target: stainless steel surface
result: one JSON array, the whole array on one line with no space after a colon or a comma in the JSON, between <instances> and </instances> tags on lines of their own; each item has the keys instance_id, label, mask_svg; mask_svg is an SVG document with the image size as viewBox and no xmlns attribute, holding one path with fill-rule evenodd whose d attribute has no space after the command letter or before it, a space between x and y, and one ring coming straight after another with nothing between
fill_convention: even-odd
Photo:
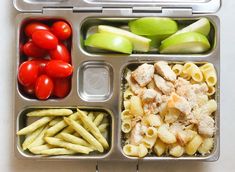
<instances>
[{"instance_id":1,"label":"stainless steel surface","mask_svg":"<svg viewBox=\"0 0 235 172\"><path fill-rule=\"evenodd\" d=\"M112 94L113 82L113 73L112 68L109 64L102 62L96 62L92 61L94 62L86 62L80 66L78 73L78 92L82 99L86 101L96 102L97 101L104 101L108 99L111 95Z\"/></svg>"},{"instance_id":2,"label":"stainless steel surface","mask_svg":"<svg viewBox=\"0 0 235 172\"><path fill-rule=\"evenodd\" d=\"M216 42L211 52L203 55L174 55L152 54L133 54L129 56L121 54L92 54L85 51L83 46L80 41L84 35L82 30L80 30L85 22L93 18L117 18L121 19L142 17L147 16L166 16L163 14L159 13L133 13L127 9L110 10L106 10L101 13L73 13L73 11L55 9L53 10L46 10L43 14L27 13L18 15L17 20L17 42L20 42L20 29L23 22L30 19L38 19L45 20L53 18L54 19L63 19L69 22L73 28L73 32L71 52L72 60L74 68L74 73L72 77L72 86L70 94L65 99L50 99L46 101L39 101L35 99L29 99L22 96L18 89L17 76L17 69L15 72L15 108L14 112L15 118L15 132L21 124L18 123L20 118L19 114L24 109L34 107L74 107L78 106L99 109L104 109L110 111L112 117L112 147L109 153L101 158L97 156L89 156L89 160L118 160L133 161L170 160L196 160L213 161L218 159L219 153L219 102L220 88L218 83L217 93L216 96L218 103L218 110L216 114L216 125L218 129L216 133L216 141L215 148L210 156L202 157L183 157L179 158L167 157L149 157L139 160L135 158L129 158L124 155L123 156L121 144L120 115L122 104L121 98L122 84L122 79L123 71L127 64L136 63L151 62L159 60L165 60L171 62L182 62L186 61L205 62L210 62L215 65L218 75L218 81L220 81L219 77L220 71L220 26L218 17L211 15L198 15L194 14L190 17L174 16L174 18L190 20L201 17L207 17L215 27L215 33L214 37ZM88 101L80 96L78 89L80 84L79 78L77 72L85 63L93 63L97 68L97 64L105 63L110 67L106 68L102 68L102 70L112 71L114 75L110 77L110 87L112 86L111 94L109 98L103 98L106 96L100 96L100 101ZM19 138L15 135L14 139L16 147L15 151L17 156L21 158L33 158L43 160L75 160L77 159L84 160L88 158L78 156L71 157L67 156L47 157L29 156L21 151L18 146L19 142ZM18 68L20 58L19 54L19 44L17 44L16 59L16 64L15 69ZM88 100L93 98L88 96Z\"/></svg>"},{"instance_id":3,"label":"stainless steel surface","mask_svg":"<svg viewBox=\"0 0 235 172\"><path fill-rule=\"evenodd\" d=\"M117 7L145 7L150 8L148 7L175 8L192 8L192 11L196 13L211 13L215 12L220 8L220 4L221 4L220 0L166 0L113 0L14 0L14 5L17 10L26 12L29 11L40 12L44 8L53 7L57 7L76 8L83 11L84 10L90 10L93 8L99 8L106 7L104 8Z\"/></svg>"}]
</instances>

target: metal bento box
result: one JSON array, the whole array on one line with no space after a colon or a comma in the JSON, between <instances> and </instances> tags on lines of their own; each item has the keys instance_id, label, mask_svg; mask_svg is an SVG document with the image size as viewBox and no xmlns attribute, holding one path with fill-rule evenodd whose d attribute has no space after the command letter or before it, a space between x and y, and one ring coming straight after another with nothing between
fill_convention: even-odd
<instances>
[{"instance_id":1,"label":"metal bento box","mask_svg":"<svg viewBox=\"0 0 235 172\"><path fill-rule=\"evenodd\" d=\"M201 64L208 62L213 64L217 72L218 80L215 97L218 104L218 108L215 114L215 123L216 127L214 148L209 155L203 156L184 156L177 158L166 156L159 157L149 155L141 159L146 161L169 160L193 160L214 161L219 158L220 124L220 25L219 18L213 14L219 9L221 4L220 0L203 0L199 1L193 0L182 1L178 0L171 1L153 0L130 0L126 1L122 0L66 0L62 1L48 0L14 0L14 6L21 13L17 15L16 22L16 52L15 75L14 122L15 134L14 132L15 153L17 157L44 160L83 160L87 159L94 160L123 160L138 161L139 159L124 155L122 148L123 140L122 142L121 121L120 114L123 109L122 100L123 98L124 72L126 68L140 64L147 63L153 63L160 60L166 61L170 63L179 63L189 61ZM206 17L211 23L211 30L209 35L209 39L211 43L211 49L207 52L203 54L160 54L155 52L141 53L134 52L133 54L129 55L118 53L92 50L84 46L84 40L87 34L93 32L98 24L107 24L117 26L127 25L128 21L142 17L168 17L183 24L190 24L194 21L202 17ZM94 110L98 111L107 112L110 124L108 128L109 132L108 141L110 148L106 151L100 154L94 153L87 155L76 155L47 157L47 156L34 155L29 152L22 149L21 144L25 137L15 135L17 131L27 125L28 121L25 114L35 109L50 108L65 108L76 109L76 107L90 111ZM33 21L48 23L58 20L62 20L67 22L72 27L72 35L69 41L70 46L69 50L71 54L71 63L74 69L71 79L71 86L70 91L66 97L59 99L55 98L51 98L45 101L38 100L34 97L26 96L17 80L18 67L22 61L21 48L21 44L25 39L22 31L26 24Z\"/></svg>"}]
</instances>

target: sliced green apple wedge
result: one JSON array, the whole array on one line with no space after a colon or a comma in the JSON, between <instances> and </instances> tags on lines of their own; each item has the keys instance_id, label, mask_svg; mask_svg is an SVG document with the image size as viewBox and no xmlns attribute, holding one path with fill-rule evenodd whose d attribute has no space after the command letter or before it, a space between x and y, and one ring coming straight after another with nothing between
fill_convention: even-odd
<instances>
[{"instance_id":1,"label":"sliced green apple wedge","mask_svg":"<svg viewBox=\"0 0 235 172\"><path fill-rule=\"evenodd\" d=\"M85 41L85 46L87 46L97 48L118 52L129 54L131 54L133 49L131 41L130 41L124 37L118 35L107 33L97 33L90 35Z\"/></svg>"},{"instance_id":2,"label":"sliced green apple wedge","mask_svg":"<svg viewBox=\"0 0 235 172\"><path fill-rule=\"evenodd\" d=\"M129 25L131 32L138 35L147 35L151 36L156 35L170 35L175 33L178 29L178 27L177 23L173 20L169 18L153 17L145 17L132 21L130 21L128 25Z\"/></svg>"},{"instance_id":3,"label":"sliced green apple wedge","mask_svg":"<svg viewBox=\"0 0 235 172\"><path fill-rule=\"evenodd\" d=\"M200 33L206 36L208 36L208 35L210 31L210 23L208 19L206 18L201 18L201 19L184 28L178 31L174 34L169 37L170 38L174 36L182 33L191 32L195 32Z\"/></svg>"},{"instance_id":4,"label":"sliced green apple wedge","mask_svg":"<svg viewBox=\"0 0 235 172\"><path fill-rule=\"evenodd\" d=\"M137 51L144 52L148 52L150 47L150 44L151 40L142 36L137 35L125 30L110 26L103 25L99 25L98 28L98 32L103 33L109 33L118 35L124 37L128 39L132 42L133 46L133 49Z\"/></svg>"},{"instance_id":5,"label":"sliced green apple wedge","mask_svg":"<svg viewBox=\"0 0 235 172\"><path fill-rule=\"evenodd\" d=\"M202 34L206 36L208 36L208 35L210 31L210 23L208 19L206 18L201 18L201 19L184 28L175 33L174 35L187 32L197 32Z\"/></svg>"},{"instance_id":6,"label":"sliced green apple wedge","mask_svg":"<svg viewBox=\"0 0 235 172\"><path fill-rule=\"evenodd\" d=\"M202 53L208 51L210 48L210 44L207 38L203 35L199 33L193 32L185 32L187 33L182 33L174 36L163 41L160 47L160 53L167 54L167 53L172 54L187 54Z\"/></svg>"}]
</instances>

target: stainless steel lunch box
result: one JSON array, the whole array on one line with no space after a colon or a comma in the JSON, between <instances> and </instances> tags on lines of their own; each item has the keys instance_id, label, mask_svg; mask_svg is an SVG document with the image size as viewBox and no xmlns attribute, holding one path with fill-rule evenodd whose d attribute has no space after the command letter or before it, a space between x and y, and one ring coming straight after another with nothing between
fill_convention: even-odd
<instances>
[{"instance_id":1,"label":"stainless steel lunch box","mask_svg":"<svg viewBox=\"0 0 235 172\"><path fill-rule=\"evenodd\" d=\"M14 131L15 155L20 158L26 158L42 160L86 160L86 159L98 161L110 160L137 161L178 160L193 160L214 161L219 158L220 124L220 39L220 27L219 18L211 13L215 13L221 6L220 0L156 0L14 0L14 6L21 13L17 15L16 24L16 48L15 79ZM199 63L209 62L213 63L216 69L218 77L218 82L215 97L218 103L218 109L215 115L216 125L217 129L215 137L215 145L213 150L210 155L204 156L185 156L177 158L166 156L160 157L154 156L148 156L142 159L127 157L122 151L122 136L120 127L121 123L120 116L122 108L122 93L124 80L123 77L125 68L134 65L146 62L151 63L158 60L163 60L171 62L178 62L193 61ZM101 24L118 23L118 22L125 23L131 19L146 16L160 16L168 17L185 22L191 21L203 17L207 17L213 25L213 30L210 38L214 44L211 51L205 54L187 55L177 54L179 55L156 54L152 53L127 55L101 52L95 53L84 47L83 42L85 36L85 32L89 32L95 25ZM36 99L31 99L22 94L19 88L17 77L18 67L20 63L20 43L22 39L21 35L23 23L34 20L49 20L51 19L63 19L70 23L73 31L72 38L71 54L74 71L72 78L72 85L71 90L68 96L62 99L51 99L44 101L40 101ZM44 108L67 107L76 108L77 106L81 108L90 110L94 109L104 111L110 114L110 120L111 124L109 128L110 131L109 142L111 146L110 150L102 154L94 154L83 156L78 155L74 156L56 156L54 157L36 156L22 150L21 145L23 138L16 135L16 131L26 125L27 120L25 115L27 111L37 108Z\"/></svg>"}]
</instances>

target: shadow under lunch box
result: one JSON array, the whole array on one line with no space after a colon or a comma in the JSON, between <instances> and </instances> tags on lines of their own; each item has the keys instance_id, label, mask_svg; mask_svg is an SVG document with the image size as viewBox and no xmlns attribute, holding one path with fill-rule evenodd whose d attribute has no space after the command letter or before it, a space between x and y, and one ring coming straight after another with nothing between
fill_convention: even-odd
<instances>
[{"instance_id":1,"label":"shadow under lunch box","mask_svg":"<svg viewBox=\"0 0 235 172\"><path fill-rule=\"evenodd\" d=\"M14 122L15 131L14 135L15 153L17 157L22 158L45 160L86 160L86 159L98 161L108 160L131 161L185 160L215 161L219 158L220 126L220 24L218 16L211 14L217 12L221 5L221 0L14 0L14 6L19 12L16 19L16 52L15 77ZM122 150L122 145L121 120L120 116L122 109L122 92L124 69L132 64L151 63L159 60L169 61L169 63L191 61L198 63L210 62L214 65L217 73L218 79L215 98L218 104L218 108L215 114L215 123L217 129L215 133L215 143L213 151L209 155L203 156L184 156L177 158L166 156L159 157L150 155L140 159L127 157ZM211 23L212 28L209 37L211 41L211 50L204 54L159 54L151 52L147 53L134 53L130 55L126 55L118 53L96 52L85 47L84 42L87 33L92 31L95 26L101 24L107 24L120 26L127 23L130 19L136 19L142 17L168 17L180 22L189 24L202 17L208 18ZM22 149L21 145L23 137L16 135L16 132L27 124L26 113L33 109L42 108L61 108L68 107L72 109L78 107L82 109L104 111L109 114L110 122L108 142L110 143L110 149L106 152L99 154L64 156L45 157L45 156L34 155ZM54 21L58 19L61 19L69 23L72 29L72 36L70 41L71 47L71 59L74 70L71 80L71 91L65 98L59 99L50 99L43 101L28 97L22 92L17 79L18 66L22 61L20 54L20 44L23 40L22 33L22 28L31 21Z\"/></svg>"}]
</instances>

